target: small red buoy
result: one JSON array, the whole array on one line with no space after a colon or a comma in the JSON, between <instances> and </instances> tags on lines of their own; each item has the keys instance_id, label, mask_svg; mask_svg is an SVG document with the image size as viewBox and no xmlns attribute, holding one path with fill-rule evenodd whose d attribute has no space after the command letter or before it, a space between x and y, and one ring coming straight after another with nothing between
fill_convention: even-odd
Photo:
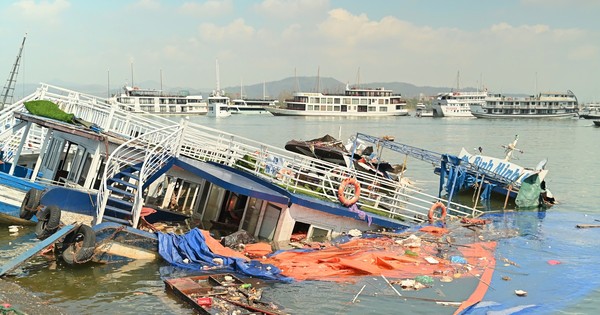
<instances>
[{"instance_id":1,"label":"small red buoy","mask_svg":"<svg viewBox=\"0 0 600 315\"><path fill-rule=\"evenodd\" d=\"M557 260L548 260L548 264L552 265L556 265L561 264L561 262Z\"/></svg>"}]
</instances>

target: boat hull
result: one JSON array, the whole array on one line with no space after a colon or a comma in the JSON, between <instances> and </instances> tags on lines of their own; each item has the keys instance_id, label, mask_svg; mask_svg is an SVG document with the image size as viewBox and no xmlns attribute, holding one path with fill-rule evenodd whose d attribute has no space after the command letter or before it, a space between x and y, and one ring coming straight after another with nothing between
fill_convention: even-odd
<instances>
[{"instance_id":1,"label":"boat hull","mask_svg":"<svg viewBox=\"0 0 600 315\"><path fill-rule=\"evenodd\" d=\"M271 108L267 110L275 116L300 116L323 117L378 117L401 116L408 116L408 111L406 110L394 112L338 112L316 111L306 111L294 110L278 108Z\"/></svg>"},{"instance_id":2,"label":"boat hull","mask_svg":"<svg viewBox=\"0 0 600 315\"><path fill-rule=\"evenodd\" d=\"M496 119L527 119L564 119L571 118L575 117L573 113L547 114L497 114L477 113L473 113L473 116L477 118Z\"/></svg>"}]
</instances>

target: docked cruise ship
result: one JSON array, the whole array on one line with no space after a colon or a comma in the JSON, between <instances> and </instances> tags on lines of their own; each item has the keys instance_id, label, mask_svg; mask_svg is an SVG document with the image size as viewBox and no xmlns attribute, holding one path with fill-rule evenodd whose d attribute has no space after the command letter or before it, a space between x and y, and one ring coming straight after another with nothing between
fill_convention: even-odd
<instances>
[{"instance_id":1,"label":"docked cruise ship","mask_svg":"<svg viewBox=\"0 0 600 315\"><path fill-rule=\"evenodd\" d=\"M175 95L166 93L161 90L147 89L143 89L136 87L131 87L127 85L123 87L123 92L110 98L110 102L117 105L119 109L143 114L174 115L203 115L207 113L207 104L201 95L186 95L183 93Z\"/></svg>"},{"instance_id":2,"label":"docked cruise ship","mask_svg":"<svg viewBox=\"0 0 600 315\"><path fill-rule=\"evenodd\" d=\"M267 109L273 107L275 107L278 101L273 99L244 99L240 98L231 100L229 107L229 111L232 114L271 114Z\"/></svg>"},{"instance_id":3,"label":"docked cruise ship","mask_svg":"<svg viewBox=\"0 0 600 315\"><path fill-rule=\"evenodd\" d=\"M474 116L478 118L568 118L576 116L578 111L578 100L572 91L565 92L548 92L526 97L511 97L500 94L489 94L484 105L471 106L471 111Z\"/></svg>"},{"instance_id":4,"label":"docked cruise ship","mask_svg":"<svg viewBox=\"0 0 600 315\"><path fill-rule=\"evenodd\" d=\"M345 93L332 94L301 92L294 93L292 99L286 101L287 108L268 108L269 112L276 116L331 116L364 117L399 116L405 116L409 114L406 108L406 102L400 94L394 94L393 91L382 88L363 88L346 86Z\"/></svg>"},{"instance_id":5,"label":"docked cruise ship","mask_svg":"<svg viewBox=\"0 0 600 315\"><path fill-rule=\"evenodd\" d=\"M487 94L486 91L467 92L459 91L454 92L439 93L432 102L432 108L434 117L473 117L471 110L471 106L484 105Z\"/></svg>"}]
</instances>

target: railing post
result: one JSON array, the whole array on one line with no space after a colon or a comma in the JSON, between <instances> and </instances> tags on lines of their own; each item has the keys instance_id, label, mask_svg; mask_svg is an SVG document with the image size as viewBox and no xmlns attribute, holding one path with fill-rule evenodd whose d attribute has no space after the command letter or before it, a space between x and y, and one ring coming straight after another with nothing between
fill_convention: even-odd
<instances>
[{"instance_id":1,"label":"railing post","mask_svg":"<svg viewBox=\"0 0 600 315\"><path fill-rule=\"evenodd\" d=\"M15 169L21 154L23 146L25 143L27 139L29 131L31 127L32 123L30 120L27 124L20 141L20 143L16 152L13 158L13 160L9 173L10 176L14 175L14 171Z\"/></svg>"}]
</instances>

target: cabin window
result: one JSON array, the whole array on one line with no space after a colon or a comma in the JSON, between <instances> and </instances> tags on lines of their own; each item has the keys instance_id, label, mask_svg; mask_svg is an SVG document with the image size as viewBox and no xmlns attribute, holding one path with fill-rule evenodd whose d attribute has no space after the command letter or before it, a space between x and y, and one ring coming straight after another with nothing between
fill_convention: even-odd
<instances>
[{"instance_id":1,"label":"cabin window","mask_svg":"<svg viewBox=\"0 0 600 315\"><path fill-rule=\"evenodd\" d=\"M242 229L246 231L251 235L256 235L256 229L258 222L263 203L263 201L255 198L250 198L247 209L244 215L242 222Z\"/></svg>"},{"instance_id":2,"label":"cabin window","mask_svg":"<svg viewBox=\"0 0 600 315\"><path fill-rule=\"evenodd\" d=\"M340 98L334 98L334 104L340 104Z\"/></svg>"},{"instance_id":3,"label":"cabin window","mask_svg":"<svg viewBox=\"0 0 600 315\"><path fill-rule=\"evenodd\" d=\"M307 237L308 240L314 242L324 242L328 240L332 231L329 229L322 228L312 225L309 229Z\"/></svg>"},{"instance_id":4,"label":"cabin window","mask_svg":"<svg viewBox=\"0 0 600 315\"><path fill-rule=\"evenodd\" d=\"M278 222L281 211L282 209L272 204L268 204L265 210L261 223L259 230L258 237L263 239L272 240L274 237Z\"/></svg>"}]
</instances>

